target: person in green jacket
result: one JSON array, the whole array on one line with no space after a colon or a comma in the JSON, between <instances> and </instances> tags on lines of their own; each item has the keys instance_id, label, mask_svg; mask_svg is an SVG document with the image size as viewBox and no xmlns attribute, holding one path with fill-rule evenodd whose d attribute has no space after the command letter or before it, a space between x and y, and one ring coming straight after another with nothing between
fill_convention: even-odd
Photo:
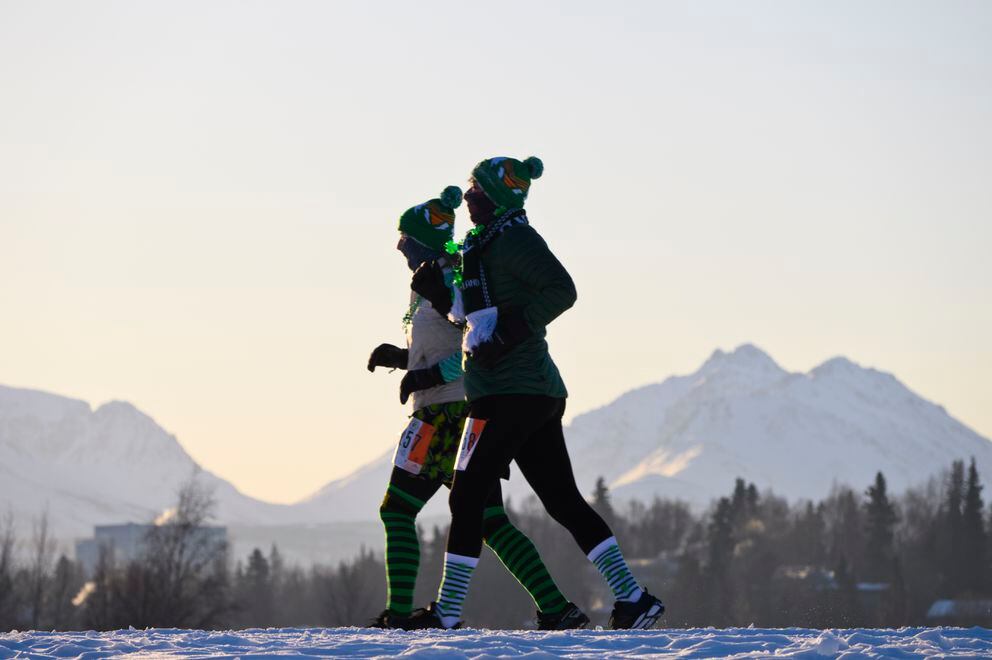
<instances>
[{"instance_id":1,"label":"person in green jacket","mask_svg":"<svg viewBox=\"0 0 992 660\"><path fill-rule=\"evenodd\" d=\"M436 602L414 613L412 627L453 627L459 624L462 605L481 550L483 534L481 514L487 498L514 460L552 518L567 528L585 554L605 578L617 599L609 621L613 629L650 628L665 611L662 602L642 588L631 574L610 528L583 498L576 484L561 425L568 391L548 350L545 327L576 302L576 289L569 274L529 222L523 207L532 180L541 176L544 164L533 156L522 162L511 158L489 158L472 169L472 186L464 195L475 228L462 245L462 270L453 300L444 286L440 264L427 262L416 270L411 286L453 320L466 322L462 343L469 414L459 448L454 481L449 501L452 516L443 575Z\"/></svg>"},{"instance_id":2,"label":"person in green jacket","mask_svg":"<svg viewBox=\"0 0 992 660\"><path fill-rule=\"evenodd\" d=\"M432 308L432 304L413 292L404 322L406 348L382 343L371 352L367 365L371 373L377 366L406 370L400 385L400 403L411 400L413 412L407 429L401 434L380 514L386 535L385 558L387 589L386 607L369 625L382 628L407 628L412 610L413 594L420 563L420 549L415 520L421 510L440 488L452 484L457 449L467 414L462 368L461 330ZM567 601L553 580L532 541L511 522L504 509L501 490L497 482L479 515L485 542L531 596L537 608L538 629L555 630L585 627L589 620L573 603ZM402 214L399 221L400 240L397 246L412 272L423 262L443 257L445 244L452 239L456 208L462 202L462 190L450 185L439 197L413 207Z\"/></svg>"}]
</instances>

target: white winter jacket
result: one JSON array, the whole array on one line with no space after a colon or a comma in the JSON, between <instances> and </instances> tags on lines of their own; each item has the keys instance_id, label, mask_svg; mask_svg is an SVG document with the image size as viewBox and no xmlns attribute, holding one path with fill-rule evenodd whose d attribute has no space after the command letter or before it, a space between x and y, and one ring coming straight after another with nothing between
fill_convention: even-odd
<instances>
[{"instance_id":1,"label":"white winter jacket","mask_svg":"<svg viewBox=\"0 0 992 660\"><path fill-rule=\"evenodd\" d=\"M407 328L408 370L429 368L443 361L456 355L459 365L461 360L462 330L452 324L433 309L430 302L422 298ZM465 393L462 376L458 375L457 379L436 387L411 393L411 399L414 411L430 405L465 400ZM418 297L416 293L411 292L411 306Z\"/></svg>"}]
</instances>

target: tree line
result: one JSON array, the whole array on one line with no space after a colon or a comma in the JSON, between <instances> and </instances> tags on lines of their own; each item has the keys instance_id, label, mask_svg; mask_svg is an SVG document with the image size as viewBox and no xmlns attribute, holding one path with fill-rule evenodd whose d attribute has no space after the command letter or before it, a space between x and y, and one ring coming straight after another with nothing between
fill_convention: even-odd
<instances>
[{"instance_id":1,"label":"tree line","mask_svg":"<svg viewBox=\"0 0 992 660\"><path fill-rule=\"evenodd\" d=\"M935 600L992 600L992 554L987 540L992 521L983 501L980 477L973 461L955 461L943 475L898 497L891 496L882 472L862 492L838 485L824 500L793 503L738 479L729 493L699 513L682 501L658 499L615 507L601 479L592 495L593 505L614 529L637 577L670 606L663 626L862 627L934 624L927 614ZM103 630L133 627L227 628L364 625L382 608L386 597L382 556L363 548L354 559L334 565L289 566L275 546L233 560L226 545L196 533L210 518L213 502L193 481L181 490L174 517L150 530L140 555L124 560L105 547L90 575L65 555L55 558L55 546L42 517L19 551L11 518L0 521L0 629ZM564 593L602 624L613 602L601 579L564 530L550 519L532 498L518 506L508 503L508 514L534 541ZM533 625L534 604L493 554L485 550L464 611L469 626L517 629ZM425 605L433 599L441 571L447 528L421 529L422 565L415 601ZM988 624L988 620L946 611L940 623Z\"/></svg>"}]
</instances>

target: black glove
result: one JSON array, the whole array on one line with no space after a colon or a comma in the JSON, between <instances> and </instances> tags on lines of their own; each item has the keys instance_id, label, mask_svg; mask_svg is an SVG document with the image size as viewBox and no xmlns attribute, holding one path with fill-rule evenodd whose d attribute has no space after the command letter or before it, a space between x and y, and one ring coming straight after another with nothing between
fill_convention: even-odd
<instances>
[{"instance_id":1,"label":"black glove","mask_svg":"<svg viewBox=\"0 0 992 660\"><path fill-rule=\"evenodd\" d=\"M492 367L515 347L533 334L530 328L519 309L500 309L498 313L497 324L492 336L486 341L471 351L472 358L481 366L488 369Z\"/></svg>"},{"instance_id":2,"label":"black glove","mask_svg":"<svg viewBox=\"0 0 992 660\"><path fill-rule=\"evenodd\" d=\"M433 308L445 318L452 307L451 291L445 283L444 273L441 266L436 259L421 264L413 274L411 282L411 289L430 302Z\"/></svg>"},{"instance_id":3,"label":"black glove","mask_svg":"<svg viewBox=\"0 0 992 660\"><path fill-rule=\"evenodd\" d=\"M384 367L406 369L408 362L408 350L389 344L384 343L375 348L370 355L367 368L372 373L377 365Z\"/></svg>"},{"instance_id":4,"label":"black glove","mask_svg":"<svg viewBox=\"0 0 992 660\"><path fill-rule=\"evenodd\" d=\"M403 378L400 385L400 400L402 404L406 403L411 393L417 391L427 389L441 385L445 383L439 364L432 367L424 369L417 369L408 371Z\"/></svg>"}]
</instances>

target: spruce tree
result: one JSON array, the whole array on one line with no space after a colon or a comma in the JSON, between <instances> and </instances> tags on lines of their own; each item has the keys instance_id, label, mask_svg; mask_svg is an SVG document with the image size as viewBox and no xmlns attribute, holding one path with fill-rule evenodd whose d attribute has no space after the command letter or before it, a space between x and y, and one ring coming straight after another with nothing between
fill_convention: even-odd
<instances>
[{"instance_id":1,"label":"spruce tree","mask_svg":"<svg viewBox=\"0 0 992 660\"><path fill-rule=\"evenodd\" d=\"M752 515L757 512L759 496L758 491L755 484L753 482L748 485L746 493L746 499L750 511Z\"/></svg>"},{"instance_id":2,"label":"spruce tree","mask_svg":"<svg viewBox=\"0 0 992 660\"><path fill-rule=\"evenodd\" d=\"M713 513L708 530L708 551L709 559L707 567L707 603L714 625L725 626L731 623L734 598L730 580L735 542L734 537L734 510L730 499L723 497L719 501Z\"/></svg>"},{"instance_id":3,"label":"spruce tree","mask_svg":"<svg viewBox=\"0 0 992 660\"><path fill-rule=\"evenodd\" d=\"M964 478L964 461L954 461L949 476L944 514L945 542L943 546L942 563L945 568L945 577L942 591L944 596L953 598L967 587L967 576L963 566L965 558L963 550L964 544L963 524Z\"/></svg>"},{"instance_id":4,"label":"spruce tree","mask_svg":"<svg viewBox=\"0 0 992 660\"><path fill-rule=\"evenodd\" d=\"M243 596L247 602L241 603L246 609L249 626L254 627L264 627L271 624L274 604L274 593L271 576L270 564L260 549L255 548L249 557L247 567L243 576L244 584Z\"/></svg>"},{"instance_id":5,"label":"spruce tree","mask_svg":"<svg viewBox=\"0 0 992 660\"><path fill-rule=\"evenodd\" d=\"M604 479L601 475L596 482L591 505L595 511L601 515L607 524L616 532L618 520L615 512L610 501L609 490Z\"/></svg>"},{"instance_id":6,"label":"spruce tree","mask_svg":"<svg viewBox=\"0 0 992 660\"><path fill-rule=\"evenodd\" d=\"M745 512L747 507L747 487L744 479L736 477L734 490L732 495L731 506L734 513L739 514Z\"/></svg>"},{"instance_id":7,"label":"spruce tree","mask_svg":"<svg viewBox=\"0 0 992 660\"><path fill-rule=\"evenodd\" d=\"M981 494L983 487L980 483L974 458L972 458L969 468L961 518L961 531L962 579L978 594L984 594L987 588L986 546L987 542L983 516L984 505Z\"/></svg>"},{"instance_id":8,"label":"spruce tree","mask_svg":"<svg viewBox=\"0 0 992 660\"><path fill-rule=\"evenodd\" d=\"M867 580L879 582L888 582L892 580L891 569L894 557L894 527L897 517L894 508L887 495L887 485L883 474L878 471L874 484L867 489L866 494L868 500L865 505L866 521L866 539L864 576Z\"/></svg>"},{"instance_id":9,"label":"spruce tree","mask_svg":"<svg viewBox=\"0 0 992 660\"><path fill-rule=\"evenodd\" d=\"M753 483L749 487L743 479L737 477L731 501L731 512L735 525L741 525L756 514L757 502L757 490Z\"/></svg>"}]
</instances>

